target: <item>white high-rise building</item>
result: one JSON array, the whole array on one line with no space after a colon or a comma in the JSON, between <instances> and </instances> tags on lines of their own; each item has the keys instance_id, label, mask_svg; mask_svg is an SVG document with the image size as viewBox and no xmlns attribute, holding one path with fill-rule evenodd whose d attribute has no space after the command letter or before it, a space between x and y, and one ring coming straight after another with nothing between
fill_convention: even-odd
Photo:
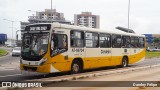
<instances>
[{"instance_id":1,"label":"white high-rise building","mask_svg":"<svg viewBox=\"0 0 160 90\"><path fill-rule=\"evenodd\" d=\"M85 26L91 28L99 28L100 27L100 23L99 16L97 15L92 15L92 13L90 12L83 12L80 14L75 14L74 17L74 25L81 26Z\"/></svg>"},{"instance_id":2,"label":"white high-rise building","mask_svg":"<svg viewBox=\"0 0 160 90\"><path fill-rule=\"evenodd\" d=\"M62 13L60 13L55 10L57 9L50 10L52 9L45 9L45 11L37 12L36 11L36 15L32 14L34 15L27 17L29 18L28 21L30 22L21 22L21 30L24 30L25 27L30 24L37 23L52 23L50 22L54 23L52 22L57 22L65 24L71 24L71 22L66 20L65 21L64 14Z\"/></svg>"}]
</instances>

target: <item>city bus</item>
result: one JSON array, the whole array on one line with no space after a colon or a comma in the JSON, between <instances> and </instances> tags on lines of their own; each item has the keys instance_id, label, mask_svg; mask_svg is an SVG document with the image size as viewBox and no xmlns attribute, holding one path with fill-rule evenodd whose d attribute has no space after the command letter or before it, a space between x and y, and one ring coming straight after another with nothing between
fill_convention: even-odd
<instances>
[{"instance_id":1,"label":"city bus","mask_svg":"<svg viewBox=\"0 0 160 90\"><path fill-rule=\"evenodd\" d=\"M145 43L145 37L146 36L133 33L129 33L117 30L116 31L96 29L79 26L69 25L57 23L45 23L41 24L34 24L26 26L25 30L21 33L23 34L22 43L21 55L20 64L20 69L26 71L31 71L45 73L66 72L70 72L74 74L82 72L84 70L97 68L111 66L117 66L126 67L130 64L132 64L144 59L145 57L146 48Z\"/></svg>"}]
</instances>

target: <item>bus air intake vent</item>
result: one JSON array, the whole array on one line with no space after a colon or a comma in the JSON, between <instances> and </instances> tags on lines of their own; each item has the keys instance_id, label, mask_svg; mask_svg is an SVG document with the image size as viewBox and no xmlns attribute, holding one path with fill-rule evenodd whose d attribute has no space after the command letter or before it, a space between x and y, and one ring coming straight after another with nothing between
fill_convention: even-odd
<instances>
[{"instance_id":1,"label":"bus air intake vent","mask_svg":"<svg viewBox=\"0 0 160 90\"><path fill-rule=\"evenodd\" d=\"M126 28L118 26L117 28L116 26L116 29L129 33L135 33L133 30Z\"/></svg>"},{"instance_id":2,"label":"bus air intake vent","mask_svg":"<svg viewBox=\"0 0 160 90\"><path fill-rule=\"evenodd\" d=\"M23 66L24 70L29 71L36 71L37 69L37 67L33 67Z\"/></svg>"}]
</instances>

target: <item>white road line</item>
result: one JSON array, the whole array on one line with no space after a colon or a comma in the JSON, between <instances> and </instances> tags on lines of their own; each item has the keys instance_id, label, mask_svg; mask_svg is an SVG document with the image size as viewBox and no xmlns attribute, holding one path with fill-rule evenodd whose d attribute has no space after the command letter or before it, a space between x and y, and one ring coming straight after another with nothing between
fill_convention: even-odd
<instances>
[{"instance_id":1,"label":"white road line","mask_svg":"<svg viewBox=\"0 0 160 90\"><path fill-rule=\"evenodd\" d=\"M0 70L1 71L6 71L17 70L20 68L16 67L2 67L1 65Z\"/></svg>"},{"instance_id":2,"label":"white road line","mask_svg":"<svg viewBox=\"0 0 160 90\"><path fill-rule=\"evenodd\" d=\"M0 66L0 71L4 71L15 70L19 68L20 67L12 67L4 66Z\"/></svg>"},{"instance_id":3,"label":"white road line","mask_svg":"<svg viewBox=\"0 0 160 90\"><path fill-rule=\"evenodd\" d=\"M13 74L15 75L10 75L0 76L0 79L2 77L6 77L17 76L24 75L22 74Z\"/></svg>"},{"instance_id":4,"label":"white road line","mask_svg":"<svg viewBox=\"0 0 160 90\"><path fill-rule=\"evenodd\" d=\"M1 65L0 68L15 68L19 68L19 65ZM13 67L11 67L11 66L12 66Z\"/></svg>"},{"instance_id":5,"label":"white road line","mask_svg":"<svg viewBox=\"0 0 160 90\"><path fill-rule=\"evenodd\" d=\"M0 71L9 71L14 70L16 69L0 69Z\"/></svg>"},{"instance_id":6,"label":"white road line","mask_svg":"<svg viewBox=\"0 0 160 90\"><path fill-rule=\"evenodd\" d=\"M0 66L0 69L13 69L20 68L18 66L16 67L17 66L12 67L8 66Z\"/></svg>"}]
</instances>

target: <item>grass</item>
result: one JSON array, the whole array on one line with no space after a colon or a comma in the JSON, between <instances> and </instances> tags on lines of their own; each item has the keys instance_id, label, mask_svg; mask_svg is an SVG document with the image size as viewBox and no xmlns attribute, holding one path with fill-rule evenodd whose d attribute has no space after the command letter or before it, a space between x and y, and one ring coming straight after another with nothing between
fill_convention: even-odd
<instances>
[{"instance_id":1,"label":"grass","mask_svg":"<svg viewBox=\"0 0 160 90\"><path fill-rule=\"evenodd\" d=\"M146 57L149 58L160 57L160 52L146 52Z\"/></svg>"},{"instance_id":2,"label":"grass","mask_svg":"<svg viewBox=\"0 0 160 90\"><path fill-rule=\"evenodd\" d=\"M149 58L160 57L160 52L146 52L146 58ZM0 48L0 57L6 55L7 54L7 50L6 52L5 50Z\"/></svg>"},{"instance_id":3,"label":"grass","mask_svg":"<svg viewBox=\"0 0 160 90\"><path fill-rule=\"evenodd\" d=\"M6 55L7 53L8 52L3 49L0 49L0 57Z\"/></svg>"}]
</instances>

